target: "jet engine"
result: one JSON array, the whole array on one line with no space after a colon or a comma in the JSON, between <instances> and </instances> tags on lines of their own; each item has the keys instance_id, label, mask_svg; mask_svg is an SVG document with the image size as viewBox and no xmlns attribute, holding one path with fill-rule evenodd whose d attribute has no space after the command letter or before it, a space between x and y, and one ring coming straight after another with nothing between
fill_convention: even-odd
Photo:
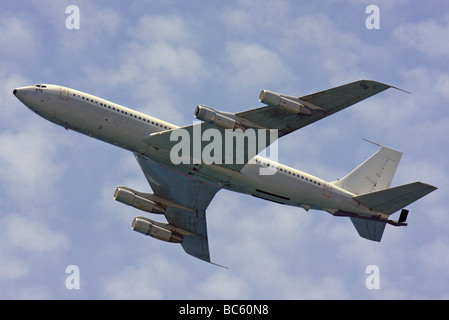
<instances>
[{"instance_id":1,"label":"jet engine","mask_svg":"<svg viewBox=\"0 0 449 320\"><path fill-rule=\"evenodd\" d=\"M194 114L197 119L210 123L222 128L235 130L236 129L241 129L244 131L248 128L239 122L207 106L201 105L197 105L196 109Z\"/></svg>"},{"instance_id":2,"label":"jet engine","mask_svg":"<svg viewBox=\"0 0 449 320\"><path fill-rule=\"evenodd\" d=\"M164 213L165 209L152 200L145 197L145 194L136 191L132 189L125 187L118 187L113 195L115 200L125 204L147 212L154 213Z\"/></svg>"},{"instance_id":3,"label":"jet engine","mask_svg":"<svg viewBox=\"0 0 449 320\"><path fill-rule=\"evenodd\" d=\"M164 228L164 226L168 226L168 224L163 223L152 220L145 217L135 217L132 222L132 230L155 238L163 241L177 243L181 243L183 239L183 236L172 231L168 229Z\"/></svg>"},{"instance_id":4,"label":"jet engine","mask_svg":"<svg viewBox=\"0 0 449 320\"><path fill-rule=\"evenodd\" d=\"M283 95L266 90L262 90L259 97L260 102L267 104L274 107L277 107L290 113L297 114L308 115L312 115L312 109L306 106L302 101L297 98Z\"/></svg>"}]
</instances>

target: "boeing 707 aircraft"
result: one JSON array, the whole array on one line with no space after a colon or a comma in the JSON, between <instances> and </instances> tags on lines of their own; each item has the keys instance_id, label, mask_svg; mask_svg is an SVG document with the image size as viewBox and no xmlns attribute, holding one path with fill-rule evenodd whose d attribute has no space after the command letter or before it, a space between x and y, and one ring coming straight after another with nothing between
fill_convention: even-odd
<instances>
[{"instance_id":1,"label":"boeing 707 aircraft","mask_svg":"<svg viewBox=\"0 0 449 320\"><path fill-rule=\"evenodd\" d=\"M13 94L30 109L42 117L62 127L82 133L132 152L150 185L153 193L137 191L127 187L117 187L113 199L146 212L165 215L167 222L161 222L142 216L136 216L132 222L132 230L161 240L181 244L186 253L211 263L206 224L206 210L216 193L223 188L285 205L325 211L335 216L349 217L361 237L380 242L386 225L405 226L408 211L404 208L437 188L419 181L396 187L389 187L403 153L383 146L367 160L343 178L333 182L329 182L259 155L262 151L279 138L379 93L393 86L370 80L362 80L301 97L285 95L263 90L258 98L265 106L237 113L222 112L203 105L196 106L195 117L202 122L180 127L92 95L59 85L41 84L13 89ZM401 209L399 220L391 220L389 216Z\"/></svg>"}]
</instances>

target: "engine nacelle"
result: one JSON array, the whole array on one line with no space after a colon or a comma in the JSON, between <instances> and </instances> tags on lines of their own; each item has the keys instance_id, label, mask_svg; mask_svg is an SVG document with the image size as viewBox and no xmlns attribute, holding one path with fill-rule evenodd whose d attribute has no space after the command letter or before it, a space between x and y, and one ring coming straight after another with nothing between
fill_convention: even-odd
<instances>
[{"instance_id":1,"label":"engine nacelle","mask_svg":"<svg viewBox=\"0 0 449 320\"><path fill-rule=\"evenodd\" d=\"M198 119L210 123L222 128L235 130L236 129L241 129L244 131L248 128L235 120L222 114L219 112L207 106L202 105L198 105L195 110L194 116Z\"/></svg>"},{"instance_id":2,"label":"engine nacelle","mask_svg":"<svg viewBox=\"0 0 449 320\"><path fill-rule=\"evenodd\" d=\"M147 212L154 213L163 213L165 212L164 208L160 207L157 203L151 200L144 197L136 191L129 188L123 187L118 187L113 195L115 200L125 204Z\"/></svg>"},{"instance_id":3,"label":"engine nacelle","mask_svg":"<svg viewBox=\"0 0 449 320\"><path fill-rule=\"evenodd\" d=\"M284 96L283 95L266 90L262 90L260 94L259 99L262 103L268 104L268 105L282 109L290 113L296 114L311 115L313 110L311 109L300 102L300 100L294 97Z\"/></svg>"},{"instance_id":4,"label":"engine nacelle","mask_svg":"<svg viewBox=\"0 0 449 320\"><path fill-rule=\"evenodd\" d=\"M177 234L172 231L162 227L161 225L167 225L160 222L154 221L145 217L135 217L132 222L132 230L155 238L164 241L169 242L180 243L183 239L182 235Z\"/></svg>"}]
</instances>

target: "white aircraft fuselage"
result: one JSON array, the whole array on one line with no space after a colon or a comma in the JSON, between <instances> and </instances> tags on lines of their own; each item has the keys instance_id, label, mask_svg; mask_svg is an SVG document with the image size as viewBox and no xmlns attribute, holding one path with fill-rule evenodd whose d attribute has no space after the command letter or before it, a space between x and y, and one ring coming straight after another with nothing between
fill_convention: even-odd
<instances>
[{"instance_id":1,"label":"white aircraft fuselage","mask_svg":"<svg viewBox=\"0 0 449 320\"><path fill-rule=\"evenodd\" d=\"M14 89L15 96L30 109L42 117L66 129L70 129L149 158L158 159L158 151L143 142L143 138L152 133L179 128L175 125L89 94L76 90L56 85L43 84ZM228 183L222 185L223 188L241 193L254 195L256 190L263 190L264 198L275 202L279 198L285 204L302 208L306 210L312 209L323 210L333 214L338 211L382 218L389 216L364 206L353 199L354 194L331 183L306 173L256 155L255 164L247 164L239 173L213 164L208 165L207 178L203 173L194 172L195 177L199 180L203 176L209 180L215 180L218 184L224 175L229 177ZM274 175L260 175L259 169L268 165L278 169ZM181 164L177 166L180 174L193 174Z\"/></svg>"},{"instance_id":2,"label":"white aircraft fuselage","mask_svg":"<svg viewBox=\"0 0 449 320\"><path fill-rule=\"evenodd\" d=\"M115 200L150 213L164 214L168 224L141 216L135 217L132 223L132 230L164 241L180 243L186 253L207 262L211 262L207 237L206 209L217 192L222 188L282 204L303 208L307 211L313 209L326 211L335 216L349 217L360 237L374 241L381 241L385 225L406 226L408 211L403 208L438 188L431 185L417 182L389 188L402 155L401 152L379 145L381 149L343 178L330 182L260 156L251 151L256 146L259 152L265 148L264 141L272 143L271 128L283 136L394 86L370 80L360 80L301 97L289 96L263 90L258 99L267 106L236 113L221 112L205 106L198 106L194 113L196 118L203 121L197 124L181 127L86 93L58 85L42 84L14 89L13 94L30 109L42 117L68 130L73 130L133 152L154 193L144 193L125 187L118 187L113 195ZM390 220L388 216L402 209L399 220ZM229 148L227 133L232 133L232 145L235 137L236 144ZM178 155L181 149L181 161L173 160L172 155ZM270 138L258 135L270 131ZM247 153L243 161L238 160L242 153ZM183 136L188 136L186 146L182 142ZM179 137L184 147L177 146ZM254 133L254 128L258 130L257 137ZM196 151L200 151L200 162Z\"/></svg>"}]
</instances>

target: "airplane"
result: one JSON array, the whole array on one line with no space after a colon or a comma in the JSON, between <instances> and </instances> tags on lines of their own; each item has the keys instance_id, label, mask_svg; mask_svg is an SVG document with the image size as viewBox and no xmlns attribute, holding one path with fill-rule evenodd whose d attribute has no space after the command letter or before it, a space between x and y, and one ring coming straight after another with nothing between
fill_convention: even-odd
<instances>
[{"instance_id":1,"label":"airplane","mask_svg":"<svg viewBox=\"0 0 449 320\"><path fill-rule=\"evenodd\" d=\"M332 182L327 181L261 156L261 152L280 138L390 88L401 89L380 82L369 80L361 80L300 97L286 95L264 90L260 93L259 100L264 106L237 113L222 112L203 105L196 106L194 114L200 122L181 127L175 125L84 92L58 85L40 84L13 89L13 94L26 106L38 115L55 124L117 146L133 153L153 192L140 192L124 186L117 187L114 193L115 200L146 212L164 215L167 222L156 221L145 216L136 216L131 223L132 230L168 242L179 243L187 254L213 264L210 257L207 231L206 210L216 193L222 189L238 192L283 205L299 207L306 210L321 210L338 217L349 217L359 235L365 239L380 242L386 225L405 226L408 213L406 206L437 189L432 185L416 182L394 187L390 186L402 155L399 151L378 144L379 150L354 170L342 178ZM243 143L233 145L227 150L225 138L230 131L236 139L243 135ZM389 216L401 209L399 220L391 220ZM207 161L200 157L205 154L212 155L216 161ZM244 158L237 161L238 147L243 149ZM174 164L173 155L184 153L180 161ZM191 138L180 147L184 133ZM249 134L253 129L266 134ZM253 153L244 153L253 146ZM263 168L270 171L262 175ZM205 135L212 132L208 140Z\"/></svg>"}]
</instances>

